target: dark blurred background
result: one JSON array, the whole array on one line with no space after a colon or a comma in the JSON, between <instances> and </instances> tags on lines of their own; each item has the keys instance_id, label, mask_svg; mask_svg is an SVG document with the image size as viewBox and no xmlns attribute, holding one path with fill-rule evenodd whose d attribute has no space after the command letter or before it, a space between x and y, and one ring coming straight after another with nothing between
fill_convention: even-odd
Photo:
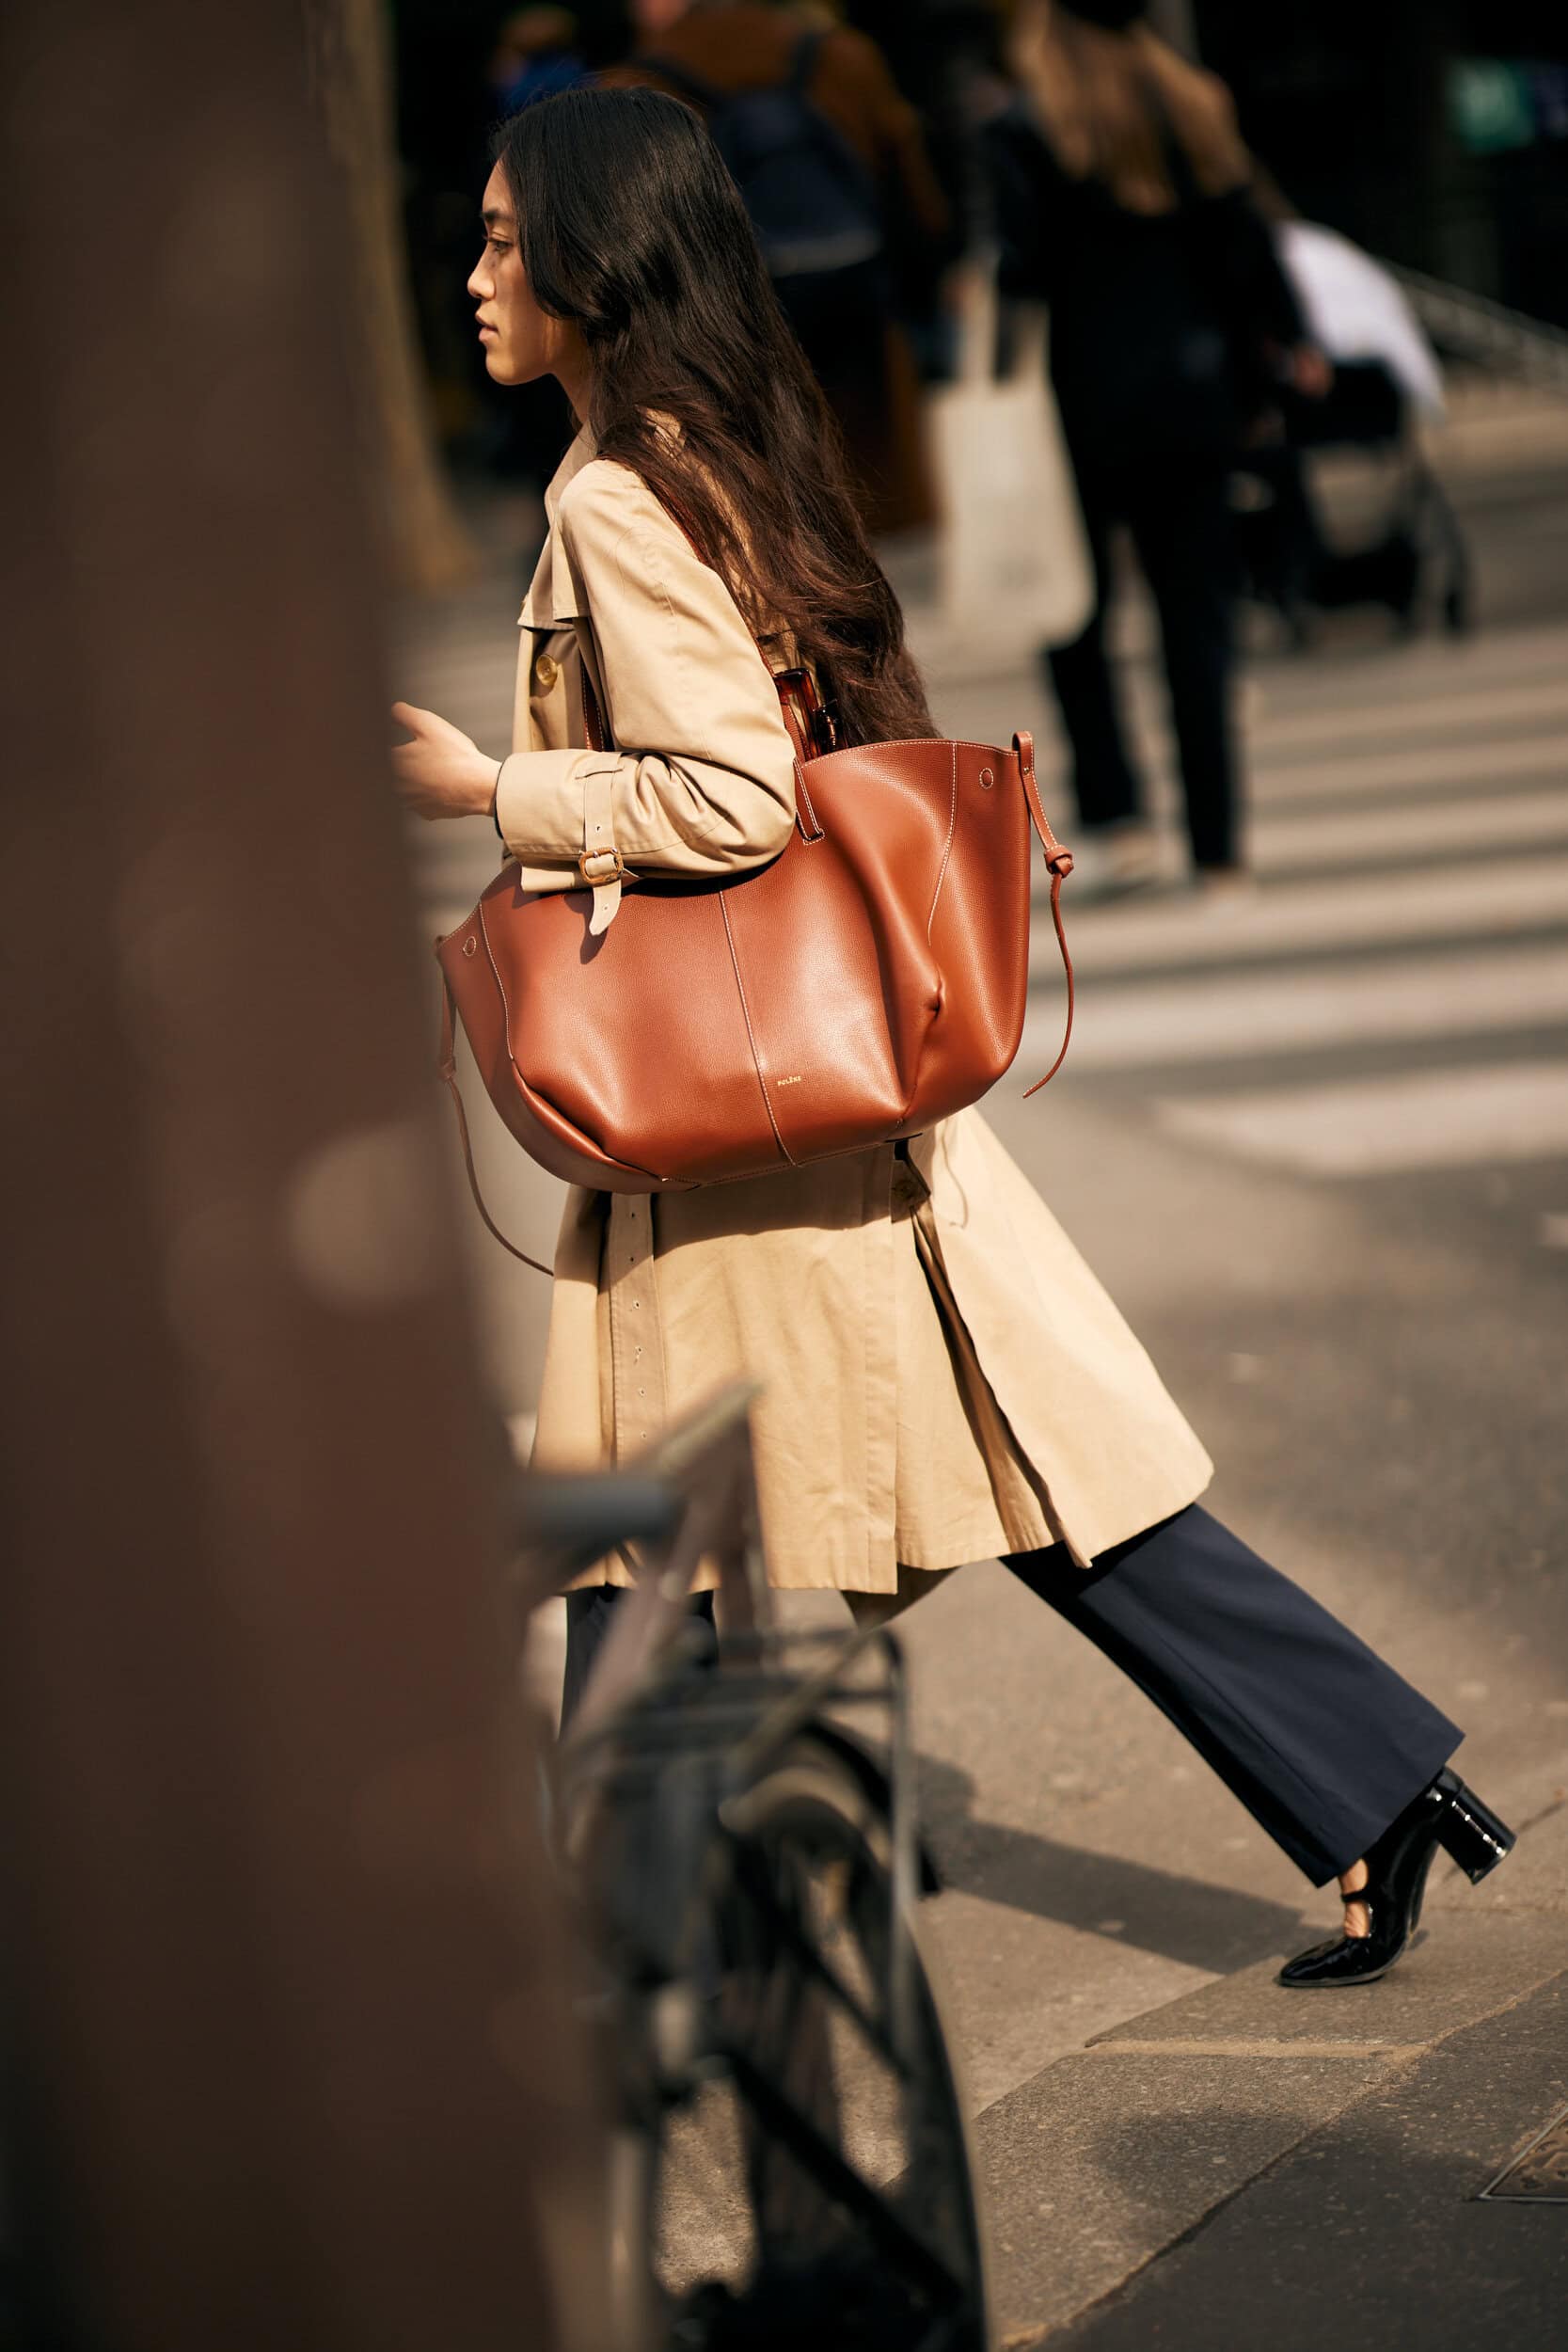
<instances>
[{"instance_id":1,"label":"dark blurred background","mask_svg":"<svg viewBox=\"0 0 1568 2352\"><path fill-rule=\"evenodd\" d=\"M1248 143L1302 215L1342 231L1373 253L1549 323L1568 327L1568 10L1546 0L1277 0L1262 8L1244 0L1154 0L1152 22L1231 85ZM630 0L590 0L574 9L509 11L487 0L398 0L393 12L404 210L422 342L435 389L443 440L460 457L505 471L523 444L515 403L492 397L470 330L463 280L472 258L474 200L484 175L487 133L501 105L490 70L503 26L522 15L570 19L572 47L593 67L657 40L657 15ZM870 34L927 125L941 110L944 67L956 51L970 55L1011 12L1002 0L854 0L823 11ZM550 396L541 395L532 415L550 415ZM932 147L941 168L941 122Z\"/></svg>"},{"instance_id":2,"label":"dark blurred background","mask_svg":"<svg viewBox=\"0 0 1568 2352\"><path fill-rule=\"evenodd\" d=\"M1568 324L1568 11L1547 0L1276 0L1265 8L1236 0L1193 0L1187 10L1202 56L1236 91L1244 135L1304 214L1340 230L1375 252L1557 324Z\"/></svg>"}]
</instances>

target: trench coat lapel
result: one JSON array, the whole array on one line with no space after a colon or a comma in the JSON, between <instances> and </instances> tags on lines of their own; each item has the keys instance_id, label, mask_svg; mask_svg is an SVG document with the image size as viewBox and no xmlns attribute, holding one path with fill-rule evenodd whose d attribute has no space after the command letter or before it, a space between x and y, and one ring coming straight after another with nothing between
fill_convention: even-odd
<instances>
[{"instance_id":1,"label":"trench coat lapel","mask_svg":"<svg viewBox=\"0 0 1568 2352\"><path fill-rule=\"evenodd\" d=\"M546 633L586 618L590 610L586 591L558 523L560 501L569 483L597 455L597 445L590 428L585 425L568 449L544 497L548 531L519 615L519 627Z\"/></svg>"}]
</instances>

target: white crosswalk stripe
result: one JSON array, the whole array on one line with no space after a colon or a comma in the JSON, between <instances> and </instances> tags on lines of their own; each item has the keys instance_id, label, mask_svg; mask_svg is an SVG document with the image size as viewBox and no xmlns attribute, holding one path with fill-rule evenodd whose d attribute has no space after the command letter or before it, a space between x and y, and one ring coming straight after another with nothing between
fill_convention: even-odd
<instances>
[{"instance_id":1,"label":"white crosswalk stripe","mask_svg":"<svg viewBox=\"0 0 1568 2352\"><path fill-rule=\"evenodd\" d=\"M1265 707L1252 726L1254 744L1272 757L1301 748L1335 751L1370 741L1459 730L1470 735L1490 728L1511 730L1553 720L1568 723L1568 675L1559 664L1544 676L1473 684L1455 691L1424 693L1414 704L1402 698L1372 707L1343 705L1337 697L1324 707L1272 715Z\"/></svg>"},{"instance_id":2,"label":"white crosswalk stripe","mask_svg":"<svg viewBox=\"0 0 1568 2352\"><path fill-rule=\"evenodd\" d=\"M1246 726L1253 774L1251 845L1260 886L1254 897L1212 910L1180 889L1069 909L1069 929L1082 987L1070 1068L1082 1080L1132 1089L1162 1131L1194 1148L1336 1181L1568 1158L1568 664L1560 638L1536 631L1469 645L1446 665L1433 644L1388 652L1342 679L1310 662L1248 688ZM1061 1008L1053 940L1037 922L1031 961L1035 986L1020 1070L1053 1051ZM1167 774L1155 798L1173 836L1167 872L1175 873L1175 803ZM1147 676L1139 685L1140 734L1154 725Z\"/></svg>"},{"instance_id":3,"label":"white crosswalk stripe","mask_svg":"<svg viewBox=\"0 0 1568 2352\"><path fill-rule=\"evenodd\" d=\"M1243 1095L1161 1101L1158 1115L1170 1132L1259 1160L1335 1176L1386 1174L1485 1161L1502 1163L1568 1153L1568 1061L1474 1065L1339 1086L1261 1089Z\"/></svg>"},{"instance_id":4,"label":"white crosswalk stripe","mask_svg":"<svg viewBox=\"0 0 1568 2352\"><path fill-rule=\"evenodd\" d=\"M1568 941L1530 948L1402 959L1393 963L1365 959L1266 977L1218 974L1189 981L1160 981L1132 990L1085 989L1071 1051L1079 1070L1180 1066L1341 1045L1516 1029L1531 1021L1568 1025ZM1050 1022L1035 1015L1025 1040L1037 1050L1049 1033Z\"/></svg>"},{"instance_id":5,"label":"white crosswalk stripe","mask_svg":"<svg viewBox=\"0 0 1568 2352\"><path fill-rule=\"evenodd\" d=\"M1428 740L1402 749L1369 752L1360 745L1321 753L1310 761L1296 760L1275 771L1275 797L1291 799L1380 793L1406 795L1465 786L1484 793L1503 780L1533 775L1568 783L1568 726L1522 736L1481 739L1461 729L1458 740ZM1268 739L1262 739L1261 757L1269 757Z\"/></svg>"},{"instance_id":6,"label":"white crosswalk stripe","mask_svg":"<svg viewBox=\"0 0 1568 2352\"><path fill-rule=\"evenodd\" d=\"M1568 930L1568 853L1490 861L1472 866L1457 862L1399 873L1344 874L1287 884L1237 904L1211 919L1197 917L1190 903L1154 899L1095 912L1094 917L1071 923L1074 960L1084 976L1161 969L1207 960L1251 964L1332 946L1374 948L1397 942L1429 943L1529 931L1558 924ZM1050 929L1040 924L1031 945L1035 976L1047 982L1059 958Z\"/></svg>"}]
</instances>

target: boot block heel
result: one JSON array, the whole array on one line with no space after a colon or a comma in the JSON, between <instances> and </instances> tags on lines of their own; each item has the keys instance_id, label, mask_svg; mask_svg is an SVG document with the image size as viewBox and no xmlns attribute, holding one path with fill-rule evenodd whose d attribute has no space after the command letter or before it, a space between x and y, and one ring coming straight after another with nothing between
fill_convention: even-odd
<instances>
[{"instance_id":1,"label":"boot block heel","mask_svg":"<svg viewBox=\"0 0 1568 2352\"><path fill-rule=\"evenodd\" d=\"M1458 1776L1445 1772L1440 1780L1443 1802L1437 1827L1437 1838L1450 1857L1473 1883L1478 1883L1507 1856L1516 1843L1515 1835Z\"/></svg>"}]
</instances>

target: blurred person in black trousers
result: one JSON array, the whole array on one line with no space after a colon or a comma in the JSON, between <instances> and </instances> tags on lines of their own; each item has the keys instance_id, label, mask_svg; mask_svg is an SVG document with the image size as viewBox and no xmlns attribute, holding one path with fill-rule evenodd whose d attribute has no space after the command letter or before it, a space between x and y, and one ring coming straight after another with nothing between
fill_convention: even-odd
<instances>
[{"instance_id":1,"label":"blurred person in black trousers","mask_svg":"<svg viewBox=\"0 0 1568 2352\"><path fill-rule=\"evenodd\" d=\"M1112 526L1128 525L1157 609L1196 885L1218 898L1246 886L1240 840L1240 779L1230 705L1236 567L1227 479L1235 452L1262 430L1281 374L1292 373L1309 389L1320 365L1249 185L1250 167L1226 86L1163 43L1143 20L1143 0L1022 0L1009 50L1018 95L990 127L1002 292L1049 303L1053 379L1080 491L1097 580L1096 610L1081 637L1045 657L1070 744L1080 826L1104 843L1107 884L1131 888L1154 877L1153 843L1104 645Z\"/></svg>"}]
</instances>

